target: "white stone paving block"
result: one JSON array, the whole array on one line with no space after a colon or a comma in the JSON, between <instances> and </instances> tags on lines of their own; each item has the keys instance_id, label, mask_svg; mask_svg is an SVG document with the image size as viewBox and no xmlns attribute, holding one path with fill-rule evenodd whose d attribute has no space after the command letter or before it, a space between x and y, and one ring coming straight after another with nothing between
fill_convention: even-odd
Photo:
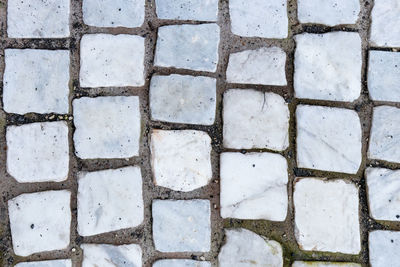
<instances>
[{"instance_id":1,"label":"white stone paving block","mask_svg":"<svg viewBox=\"0 0 400 267\"><path fill-rule=\"evenodd\" d=\"M373 45L387 47L400 47L400 4L398 0L375 0L371 14L371 21L370 40Z\"/></svg>"},{"instance_id":2,"label":"white stone paving block","mask_svg":"<svg viewBox=\"0 0 400 267\"><path fill-rule=\"evenodd\" d=\"M209 262L203 261L199 261L183 259L166 259L164 260L159 260L155 262L152 266L155 267L211 267L211 263Z\"/></svg>"},{"instance_id":3,"label":"white stone paving block","mask_svg":"<svg viewBox=\"0 0 400 267\"><path fill-rule=\"evenodd\" d=\"M204 21L217 21L218 17L218 0L156 0L156 11L158 18L163 19L191 20Z\"/></svg>"},{"instance_id":4,"label":"white stone paving block","mask_svg":"<svg viewBox=\"0 0 400 267\"><path fill-rule=\"evenodd\" d=\"M397 267L400 260L400 254L398 253L400 249L400 232L394 231L379 231L373 231L369 233L369 255L371 267Z\"/></svg>"},{"instance_id":5,"label":"white stone paving block","mask_svg":"<svg viewBox=\"0 0 400 267\"><path fill-rule=\"evenodd\" d=\"M123 245L115 246L117 245L99 244L82 244L81 247L83 251L83 258L82 267L93 267L97 266L106 267L138 267L142 266L142 251L139 245L133 244Z\"/></svg>"},{"instance_id":6,"label":"white stone paving block","mask_svg":"<svg viewBox=\"0 0 400 267\"><path fill-rule=\"evenodd\" d=\"M353 263L339 262L335 262L309 261L295 261L292 265L292 267L361 267L361 265L359 264Z\"/></svg>"},{"instance_id":7,"label":"white stone paving block","mask_svg":"<svg viewBox=\"0 0 400 267\"><path fill-rule=\"evenodd\" d=\"M25 262L19 263L14 266L17 267L71 267L72 265L71 260L67 259L69 260L53 260L43 261Z\"/></svg>"}]
</instances>

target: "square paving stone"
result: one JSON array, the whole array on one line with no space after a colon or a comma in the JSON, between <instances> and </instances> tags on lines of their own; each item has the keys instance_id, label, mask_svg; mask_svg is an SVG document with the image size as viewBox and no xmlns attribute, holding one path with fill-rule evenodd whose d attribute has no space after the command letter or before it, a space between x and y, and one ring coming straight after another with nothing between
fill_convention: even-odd
<instances>
[{"instance_id":1,"label":"square paving stone","mask_svg":"<svg viewBox=\"0 0 400 267\"><path fill-rule=\"evenodd\" d=\"M295 261L292 265L292 267L361 267L361 265L356 263L335 262L330 262L314 261Z\"/></svg>"},{"instance_id":2,"label":"square paving stone","mask_svg":"<svg viewBox=\"0 0 400 267\"><path fill-rule=\"evenodd\" d=\"M389 169L379 168L367 168L366 173L366 177L368 189L369 210L373 218L379 220L383 220L400 221L400 170L394 171Z\"/></svg>"},{"instance_id":3,"label":"square paving stone","mask_svg":"<svg viewBox=\"0 0 400 267\"><path fill-rule=\"evenodd\" d=\"M211 139L206 132L191 130L177 130L173 131L157 130L153 130L151 137L151 162L153 170L155 184L161 186L174 190L187 192L199 188L208 184L212 177L211 162L210 153L211 155Z\"/></svg>"},{"instance_id":4,"label":"square paving stone","mask_svg":"<svg viewBox=\"0 0 400 267\"><path fill-rule=\"evenodd\" d=\"M331 26L342 24L355 24L358 18L360 10L360 4L358 0L298 0L298 18L301 23L314 23L323 24Z\"/></svg>"},{"instance_id":5,"label":"square paving stone","mask_svg":"<svg viewBox=\"0 0 400 267\"><path fill-rule=\"evenodd\" d=\"M373 231L369 233L369 254L371 267L397 267L400 260L400 253L399 255L400 247L400 232L394 231Z\"/></svg>"},{"instance_id":6,"label":"square paving stone","mask_svg":"<svg viewBox=\"0 0 400 267\"><path fill-rule=\"evenodd\" d=\"M226 218L251 219L261 219L277 221L284 221L286 217L288 201L287 190L287 185L288 179L286 159L281 155L270 153L251 153L243 154L238 152L236 153L222 153L220 162L221 166L221 217Z\"/></svg>"},{"instance_id":7,"label":"square paving stone","mask_svg":"<svg viewBox=\"0 0 400 267\"><path fill-rule=\"evenodd\" d=\"M104 34L90 34L82 36L81 46L80 85L83 87L96 87L119 86L140 86L144 85L144 38L139 36L122 34L118 35Z\"/></svg>"},{"instance_id":8,"label":"square paving stone","mask_svg":"<svg viewBox=\"0 0 400 267\"><path fill-rule=\"evenodd\" d=\"M4 89L3 96L4 110L9 113L25 114L30 112L43 113L68 113L69 109L69 83L70 79L69 72L69 51L65 50L49 50L27 49L5 49Z\"/></svg>"},{"instance_id":9,"label":"square paving stone","mask_svg":"<svg viewBox=\"0 0 400 267\"><path fill-rule=\"evenodd\" d=\"M70 0L45 1L33 0L8 0L7 7L7 33L9 38L58 38L67 37L70 35L69 26L70 4Z\"/></svg>"},{"instance_id":10,"label":"square paving stone","mask_svg":"<svg viewBox=\"0 0 400 267\"><path fill-rule=\"evenodd\" d=\"M134 244L124 245L114 246L116 245L100 244L82 244L81 247L83 251L83 258L82 267L92 267L96 266L107 267L137 267L142 266L142 251L139 245Z\"/></svg>"},{"instance_id":11,"label":"square paving stone","mask_svg":"<svg viewBox=\"0 0 400 267\"><path fill-rule=\"evenodd\" d=\"M373 109L373 114L371 131L369 143L368 156L371 159L378 159L393 162L400 162L400 134L399 136L400 128L400 109L398 108L387 106L378 106Z\"/></svg>"},{"instance_id":12,"label":"square paving stone","mask_svg":"<svg viewBox=\"0 0 400 267\"><path fill-rule=\"evenodd\" d=\"M186 20L209 21L217 21L218 17L218 0L160 0L156 0L156 10L158 18L162 19L181 20Z\"/></svg>"},{"instance_id":13,"label":"square paving stone","mask_svg":"<svg viewBox=\"0 0 400 267\"><path fill-rule=\"evenodd\" d=\"M7 141L7 172L19 182L23 183L30 182L43 182L50 181L59 182L67 179L69 166L69 153L68 130L66 122L61 121L57 122L46 122L27 124L20 126L11 126L7 127L6 139Z\"/></svg>"},{"instance_id":14,"label":"square paving stone","mask_svg":"<svg viewBox=\"0 0 400 267\"><path fill-rule=\"evenodd\" d=\"M181 259L166 259L164 260L159 260L155 262L152 266L155 267L211 267L211 263L209 262L204 261L200 261Z\"/></svg>"},{"instance_id":15,"label":"square paving stone","mask_svg":"<svg viewBox=\"0 0 400 267\"><path fill-rule=\"evenodd\" d=\"M194 124L213 125L216 111L216 79L207 77L180 75L173 74L168 76L162 76L156 75L152 77L150 85L150 100L151 116L153 120L157 120L169 122L180 123Z\"/></svg>"},{"instance_id":16,"label":"square paving stone","mask_svg":"<svg viewBox=\"0 0 400 267\"><path fill-rule=\"evenodd\" d=\"M377 46L392 47L400 47L400 5L398 0L375 0L371 14L372 21L371 22L370 39L372 44Z\"/></svg>"},{"instance_id":17,"label":"square paving stone","mask_svg":"<svg viewBox=\"0 0 400 267\"><path fill-rule=\"evenodd\" d=\"M74 135L74 142L77 156L84 159L97 158L126 158L139 155L139 145L141 130L141 123L139 105L139 98L136 96L130 96L126 97L120 96L112 96L108 97L97 97L93 98L85 97L73 100L74 122L76 129Z\"/></svg>"},{"instance_id":18,"label":"square paving stone","mask_svg":"<svg viewBox=\"0 0 400 267\"><path fill-rule=\"evenodd\" d=\"M156 250L163 252L207 252L210 250L211 242L210 203L208 200L197 200L154 200L152 208L153 222L153 238Z\"/></svg>"},{"instance_id":19,"label":"square paving stone","mask_svg":"<svg viewBox=\"0 0 400 267\"><path fill-rule=\"evenodd\" d=\"M333 32L322 34L312 34L306 33L295 36L296 45L295 58L294 86L296 97L300 98L341 101L354 101L359 97L361 89L361 68L362 64L361 55L361 40L358 33L348 32Z\"/></svg>"},{"instance_id":20,"label":"square paving stone","mask_svg":"<svg viewBox=\"0 0 400 267\"><path fill-rule=\"evenodd\" d=\"M27 256L37 252L48 251L67 248L70 241L70 226L71 222L70 201L71 192L64 190L59 191L49 191L34 193L22 194L8 201L8 206L11 232L13 248L16 255L23 256Z\"/></svg>"},{"instance_id":21,"label":"square paving stone","mask_svg":"<svg viewBox=\"0 0 400 267\"><path fill-rule=\"evenodd\" d=\"M135 227L142 223L144 214L143 208L142 185L142 181L141 172L139 167L125 167L125 168L83 173L79 173L78 186L78 231L81 236L88 236L131 227Z\"/></svg>"},{"instance_id":22,"label":"square paving stone","mask_svg":"<svg viewBox=\"0 0 400 267\"><path fill-rule=\"evenodd\" d=\"M328 171L348 173L356 174L361 164L361 150L362 146L361 141L361 129L360 120L357 113L352 110L319 106L299 105L296 112L297 122L297 136L296 140L297 152L297 161L298 167Z\"/></svg>"},{"instance_id":23,"label":"square paving stone","mask_svg":"<svg viewBox=\"0 0 400 267\"><path fill-rule=\"evenodd\" d=\"M207 71L212 72L216 71L218 60L218 48L220 31L218 25L214 24L201 24L199 25L173 25L160 27L158 30L158 35L154 63L156 66L189 69L199 71Z\"/></svg>"},{"instance_id":24,"label":"square paving stone","mask_svg":"<svg viewBox=\"0 0 400 267\"><path fill-rule=\"evenodd\" d=\"M278 38L286 38L288 35L287 0L271 0L267 1L263 0L254 0L250 1L244 0L229 0L229 9L231 21L231 29L232 33L240 36L251 37Z\"/></svg>"},{"instance_id":25,"label":"square paving stone","mask_svg":"<svg viewBox=\"0 0 400 267\"><path fill-rule=\"evenodd\" d=\"M104 27L139 27L143 24L144 20L145 12L145 0L83 0L82 10L84 23L91 26Z\"/></svg>"},{"instance_id":26,"label":"square paving stone","mask_svg":"<svg viewBox=\"0 0 400 267\"><path fill-rule=\"evenodd\" d=\"M340 180L333 180L327 181L317 178L305 178L296 180L294 194L295 220L295 235L301 249L305 250L335 252L350 254L358 254L360 250L359 208L358 197L358 188L353 184Z\"/></svg>"},{"instance_id":27,"label":"square paving stone","mask_svg":"<svg viewBox=\"0 0 400 267\"><path fill-rule=\"evenodd\" d=\"M223 104L223 143L226 148L244 149L261 148L266 148L279 151L285 150L288 146L289 109L287 104L283 98L277 94L258 91L251 89L229 89L224 93Z\"/></svg>"},{"instance_id":28,"label":"square paving stone","mask_svg":"<svg viewBox=\"0 0 400 267\"><path fill-rule=\"evenodd\" d=\"M368 90L370 95L373 100L388 101L393 101L400 102L400 53L396 52L378 51L369 51L368 78Z\"/></svg>"},{"instance_id":29,"label":"square paving stone","mask_svg":"<svg viewBox=\"0 0 400 267\"><path fill-rule=\"evenodd\" d=\"M28 262L24 262L16 264L15 267L71 267L72 265L72 264L71 260L51 260L47 261L42 261Z\"/></svg>"},{"instance_id":30,"label":"square paving stone","mask_svg":"<svg viewBox=\"0 0 400 267\"><path fill-rule=\"evenodd\" d=\"M286 53L281 48L275 47L268 48L264 47L254 50L247 50L230 54L229 61L226 73L228 82L233 83L259 84L268 85L287 85L285 70L286 58Z\"/></svg>"}]
</instances>

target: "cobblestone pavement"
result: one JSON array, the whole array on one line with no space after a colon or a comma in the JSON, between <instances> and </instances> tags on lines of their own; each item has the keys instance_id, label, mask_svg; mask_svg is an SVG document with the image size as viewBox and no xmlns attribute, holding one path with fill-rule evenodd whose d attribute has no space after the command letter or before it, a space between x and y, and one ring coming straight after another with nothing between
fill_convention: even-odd
<instances>
[{"instance_id":1,"label":"cobblestone pavement","mask_svg":"<svg viewBox=\"0 0 400 267\"><path fill-rule=\"evenodd\" d=\"M0 265L26 267L106 266L201 267L217 266L314 267L399 267L400 261L400 0L68 0L0 0L0 70L2 99L0 113Z\"/></svg>"}]
</instances>

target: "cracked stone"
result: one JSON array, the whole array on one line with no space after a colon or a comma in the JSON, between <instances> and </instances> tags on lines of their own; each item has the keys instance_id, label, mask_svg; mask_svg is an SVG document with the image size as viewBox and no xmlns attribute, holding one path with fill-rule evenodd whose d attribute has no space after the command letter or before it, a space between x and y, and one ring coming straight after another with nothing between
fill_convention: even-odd
<instances>
[{"instance_id":1,"label":"cracked stone","mask_svg":"<svg viewBox=\"0 0 400 267\"><path fill-rule=\"evenodd\" d=\"M218 21L218 0L160 0L156 0L156 10L158 18L163 19L189 20L206 21Z\"/></svg>"},{"instance_id":2,"label":"cracked stone","mask_svg":"<svg viewBox=\"0 0 400 267\"><path fill-rule=\"evenodd\" d=\"M372 19L371 24L370 42L374 45L386 47L400 47L400 5L398 0L375 0L371 14Z\"/></svg>"},{"instance_id":3,"label":"cracked stone","mask_svg":"<svg viewBox=\"0 0 400 267\"><path fill-rule=\"evenodd\" d=\"M371 267L396 267L400 261L400 255L398 252L400 249L400 232L394 231L379 231L373 231L369 233L369 254Z\"/></svg>"},{"instance_id":4,"label":"cracked stone","mask_svg":"<svg viewBox=\"0 0 400 267\"><path fill-rule=\"evenodd\" d=\"M82 267L91 267L95 266L108 267L113 267L117 266L119 267L128 266L126 267L142 266L142 251L139 245L134 244L124 245L114 246L116 245L100 244L82 244L81 247L83 251L83 258Z\"/></svg>"}]
</instances>

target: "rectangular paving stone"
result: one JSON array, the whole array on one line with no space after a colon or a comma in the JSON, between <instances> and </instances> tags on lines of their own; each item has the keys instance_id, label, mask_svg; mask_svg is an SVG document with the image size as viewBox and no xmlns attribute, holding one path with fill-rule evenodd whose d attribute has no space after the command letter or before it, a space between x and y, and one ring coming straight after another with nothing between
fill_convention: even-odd
<instances>
[{"instance_id":1,"label":"rectangular paving stone","mask_svg":"<svg viewBox=\"0 0 400 267\"><path fill-rule=\"evenodd\" d=\"M369 251L370 263L371 267L396 267L400 259L400 255L398 252L400 249L400 232L396 231L373 231L369 233Z\"/></svg>"},{"instance_id":2,"label":"rectangular paving stone","mask_svg":"<svg viewBox=\"0 0 400 267\"><path fill-rule=\"evenodd\" d=\"M368 78L368 89L370 96L373 100L386 101L393 101L400 102L400 53L383 51L369 51Z\"/></svg>"},{"instance_id":3,"label":"rectangular paving stone","mask_svg":"<svg viewBox=\"0 0 400 267\"><path fill-rule=\"evenodd\" d=\"M71 267L72 265L71 260L51 260L47 261L43 261L25 262L16 264L15 267Z\"/></svg>"},{"instance_id":4,"label":"rectangular paving stone","mask_svg":"<svg viewBox=\"0 0 400 267\"><path fill-rule=\"evenodd\" d=\"M71 193L66 190L60 190L58 191L48 191L33 193L22 194L8 201L8 207L13 249L16 255L23 256L27 256L37 252L48 251L67 248L70 241L70 230L71 218L70 203Z\"/></svg>"},{"instance_id":5,"label":"rectangular paving stone","mask_svg":"<svg viewBox=\"0 0 400 267\"><path fill-rule=\"evenodd\" d=\"M400 6L398 0L375 0L371 14L371 18L370 41L373 45L387 47L400 47Z\"/></svg>"},{"instance_id":6,"label":"rectangular paving stone","mask_svg":"<svg viewBox=\"0 0 400 267\"><path fill-rule=\"evenodd\" d=\"M50 50L28 49L5 49L5 63L3 96L4 110L9 113L25 114L30 112L43 113L68 113L69 109L69 84L70 80L69 59L70 53L66 50Z\"/></svg>"},{"instance_id":7,"label":"rectangular paving stone","mask_svg":"<svg viewBox=\"0 0 400 267\"><path fill-rule=\"evenodd\" d=\"M68 37L70 34L69 18L70 12L70 0L59 0L55 1L53 0L49 1L37 0L8 0L7 5L7 35L11 38L57 38Z\"/></svg>"},{"instance_id":8,"label":"rectangular paving stone","mask_svg":"<svg viewBox=\"0 0 400 267\"><path fill-rule=\"evenodd\" d=\"M131 267L142 266L142 251L139 245L133 244L114 246L116 245L100 244L82 244L81 247L83 251L83 258L82 267L90 267L95 266L108 267L112 267L116 266L121 267Z\"/></svg>"},{"instance_id":9,"label":"rectangular paving stone","mask_svg":"<svg viewBox=\"0 0 400 267\"><path fill-rule=\"evenodd\" d=\"M140 86L144 85L144 38L139 36L123 34L116 35L106 34L88 34L83 36L81 40L80 57L81 61L80 66L80 86L85 87L130 86Z\"/></svg>"},{"instance_id":10,"label":"rectangular paving stone","mask_svg":"<svg viewBox=\"0 0 400 267\"><path fill-rule=\"evenodd\" d=\"M212 72L216 71L218 60L218 51L220 30L217 24L201 24L199 25L175 25L163 26L158 29L158 37L156 47L154 63L156 66L165 67L171 67L195 70L198 71L207 71Z\"/></svg>"},{"instance_id":11,"label":"rectangular paving stone","mask_svg":"<svg viewBox=\"0 0 400 267\"><path fill-rule=\"evenodd\" d=\"M168 76L162 76L156 75L152 77L150 85L150 93L149 91L151 116L153 120L157 120L169 122L191 124L196 124L211 125L214 123L216 110L216 79L212 78L199 76L197 77L193 76L172 74Z\"/></svg>"},{"instance_id":12,"label":"rectangular paving stone","mask_svg":"<svg viewBox=\"0 0 400 267\"><path fill-rule=\"evenodd\" d=\"M181 20L186 20L209 21L217 21L218 17L218 0L156 0L156 10L158 18L162 19Z\"/></svg>"},{"instance_id":13,"label":"rectangular paving stone","mask_svg":"<svg viewBox=\"0 0 400 267\"><path fill-rule=\"evenodd\" d=\"M206 252L210 250L211 242L210 203L208 200L194 199L196 200L154 200L152 205L153 225L153 237L155 249L162 252Z\"/></svg>"}]
</instances>

